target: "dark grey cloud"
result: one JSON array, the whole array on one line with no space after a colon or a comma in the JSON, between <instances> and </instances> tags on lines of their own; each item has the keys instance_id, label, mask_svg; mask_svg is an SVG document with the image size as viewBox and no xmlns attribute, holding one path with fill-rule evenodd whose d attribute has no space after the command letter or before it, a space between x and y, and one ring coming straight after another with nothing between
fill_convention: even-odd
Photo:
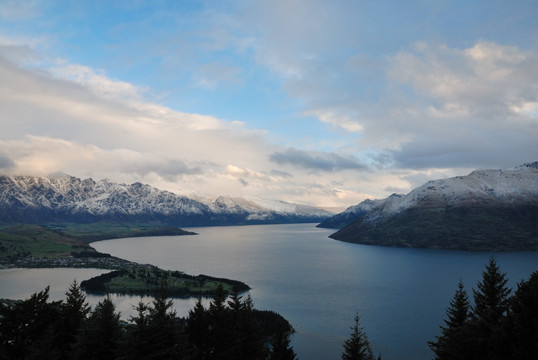
<instances>
[{"instance_id":1,"label":"dark grey cloud","mask_svg":"<svg viewBox=\"0 0 538 360\"><path fill-rule=\"evenodd\" d=\"M14 161L5 155L1 154L0 155L0 169L4 169L6 170L14 167L15 165Z\"/></svg>"},{"instance_id":2,"label":"dark grey cloud","mask_svg":"<svg viewBox=\"0 0 538 360\"><path fill-rule=\"evenodd\" d=\"M325 172L344 170L360 170L366 168L359 160L351 156L344 156L334 153L328 153L298 150L294 148L289 148L281 152L276 152L270 155L269 154L269 159L274 162L281 165L286 165L298 166L307 169L312 170L327 171Z\"/></svg>"}]
</instances>

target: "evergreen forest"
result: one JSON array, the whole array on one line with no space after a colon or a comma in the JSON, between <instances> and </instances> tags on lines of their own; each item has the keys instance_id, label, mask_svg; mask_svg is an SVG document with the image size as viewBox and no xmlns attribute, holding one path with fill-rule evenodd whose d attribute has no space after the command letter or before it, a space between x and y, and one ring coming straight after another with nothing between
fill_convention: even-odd
<instances>
[{"instance_id":1,"label":"evergreen forest","mask_svg":"<svg viewBox=\"0 0 538 360\"><path fill-rule=\"evenodd\" d=\"M235 359L298 360L289 338L294 329L283 317L271 311L256 310L250 297L244 298L237 293L227 296L221 286L206 308L200 298L185 318L178 317L172 307L174 302L168 295L165 282L151 303L140 302L134 306L136 314L124 322L108 295L91 310L79 285L75 280L70 286L63 301L49 301L49 288L36 293L25 300L0 300L0 359L105 359L151 359L218 360ZM446 318L440 328L440 334L428 343L436 360L461 359L535 359L538 352L538 271L519 283L515 291L507 287L508 279L500 270L494 258L491 258L472 294L472 303L461 280L446 310ZM377 359L356 313L349 337L343 342L341 358L345 360Z\"/></svg>"}]
</instances>

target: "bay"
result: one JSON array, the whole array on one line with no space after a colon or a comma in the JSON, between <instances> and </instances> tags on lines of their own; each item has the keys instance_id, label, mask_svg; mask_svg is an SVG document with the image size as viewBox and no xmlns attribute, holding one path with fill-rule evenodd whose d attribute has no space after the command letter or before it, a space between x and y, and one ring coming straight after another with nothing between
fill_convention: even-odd
<instances>
[{"instance_id":1,"label":"bay","mask_svg":"<svg viewBox=\"0 0 538 360\"><path fill-rule=\"evenodd\" d=\"M172 237L153 237L104 241L92 244L97 250L140 263L150 263L165 269L180 270L190 274L205 274L244 281L253 288L250 293L257 308L276 311L289 320L297 331L291 342L300 359L340 359L343 342L349 335L354 315L358 312L376 354L381 354L384 359L429 359L434 357L426 342L434 339L445 316L444 312L455 291L458 281L462 279L470 297L491 255L495 256L502 271L507 273L512 288L538 268L538 253L476 253L453 251L391 248L351 244L333 240L327 237L333 230L315 228L314 224L188 228L200 235ZM190 305L181 304L185 316Z\"/></svg>"},{"instance_id":2,"label":"bay","mask_svg":"<svg viewBox=\"0 0 538 360\"><path fill-rule=\"evenodd\" d=\"M494 256L502 271L506 272L512 287L538 269L538 253L476 253L453 251L391 248L351 244L333 240L327 237L333 230L315 228L315 224L293 224L289 225L271 225L189 228L200 235L117 239L92 243L96 249L128 260L155 265L165 269L184 271L189 274L203 274L240 280L253 287L250 292L256 308L276 311L288 319L297 331L292 338L292 344L301 360L340 359L342 343L349 335L354 315L358 312L376 355L381 354L384 359L430 359L434 357L426 343L439 334L439 326L445 317L445 310L454 293L458 280L462 279L470 297L490 257ZM79 282L105 271L92 269L11 269L0 271L0 297L24 298L50 284L52 299L60 300L75 276ZM148 302L150 298L114 295L112 299L124 318L134 313L132 307L140 300ZM194 305L195 299L173 299L178 316L185 316ZM92 306L103 298L91 295L89 299Z\"/></svg>"}]
</instances>

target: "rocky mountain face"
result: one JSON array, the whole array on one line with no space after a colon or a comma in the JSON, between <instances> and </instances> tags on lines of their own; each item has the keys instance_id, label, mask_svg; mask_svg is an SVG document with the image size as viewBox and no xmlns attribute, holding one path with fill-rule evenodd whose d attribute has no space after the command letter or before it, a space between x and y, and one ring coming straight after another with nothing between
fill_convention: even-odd
<instances>
[{"instance_id":1,"label":"rocky mountain face","mask_svg":"<svg viewBox=\"0 0 538 360\"><path fill-rule=\"evenodd\" d=\"M538 250L538 161L505 170L477 170L465 176L430 181L404 196L392 196L373 204L367 203L362 213L355 212L355 218L343 227L338 221L338 217L344 218L341 213L323 223L336 224L342 229L330 236L335 239L359 243L392 246L494 251L517 250Z\"/></svg>"},{"instance_id":2,"label":"rocky mountain face","mask_svg":"<svg viewBox=\"0 0 538 360\"><path fill-rule=\"evenodd\" d=\"M129 185L114 183L107 180L95 181L91 179L82 180L71 176L65 175L56 177L0 176L0 223L27 223L68 222L91 222L103 220L132 221L157 221L176 226L193 226L305 222L319 222L334 214L316 208L284 203L276 207L265 206L240 198L234 198L222 196L211 202L204 202L139 183Z\"/></svg>"}]
</instances>

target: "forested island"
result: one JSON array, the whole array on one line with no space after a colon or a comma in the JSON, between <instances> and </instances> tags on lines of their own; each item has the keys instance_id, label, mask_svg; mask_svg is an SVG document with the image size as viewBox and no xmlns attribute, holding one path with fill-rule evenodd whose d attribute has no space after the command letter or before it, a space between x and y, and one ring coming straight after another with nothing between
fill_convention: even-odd
<instances>
[{"instance_id":1,"label":"forested island","mask_svg":"<svg viewBox=\"0 0 538 360\"><path fill-rule=\"evenodd\" d=\"M175 297L186 297L195 295L200 296L209 296L214 294L220 286L224 293L228 294L245 292L250 289L247 285L239 281L212 277L204 275L192 276L179 271L163 270L155 266L146 265L144 266L135 266L113 271L81 282L81 288L87 292L91 293L104 294L111 293L135 295L152 295L157 294L162 283L166 283L168 295Z\"/></svg>"}]
</instances>

